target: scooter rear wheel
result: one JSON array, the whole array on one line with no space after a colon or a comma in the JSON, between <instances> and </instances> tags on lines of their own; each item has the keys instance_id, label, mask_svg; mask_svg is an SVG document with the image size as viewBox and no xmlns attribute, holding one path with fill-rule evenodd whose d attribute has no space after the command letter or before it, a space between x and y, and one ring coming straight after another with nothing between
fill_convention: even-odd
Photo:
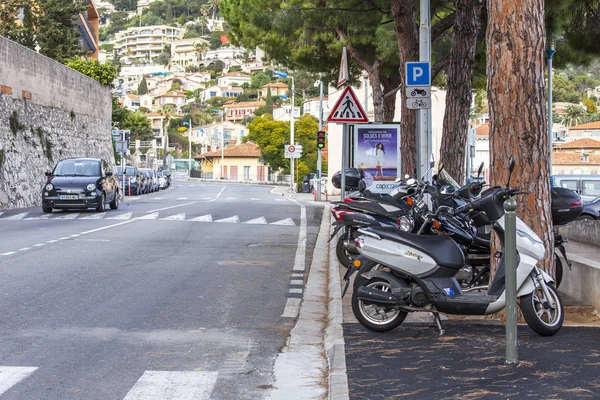
<instances>
[{"instance_id":1,"label":"scooter rear wheel","mask_svg":"<svg viewBox=\"0 0 600 400\"><path fill-rule=\"evenodd\" d=\"M348 268L353 267L353 262L354 260L352 255L345 247L344 243L346 239L346 233L338 239L336 246L336 256L338 260L343 267ZM351 235L351 240L353 240L361 234L357 231L353 231Z\"/></svg>"},{"instance_id":2,"label":"scooter rear wheel","mask_svg":"<svg viewBox=\"0 0 600 400\"><path fill-rule=\"evenodd\" d=\"M556 273L555 277L556 287L557 289L559 287L563 277L563 267L562 262L558 256L559 255L555 255L555 261Z\"/></svg>"},{"instance_id":3,"label":"scooter rear wheel","mask_svg":"<svg viewBox=\"0 0 600 400\"><path fill-rule=\"evenodd\" d=\"M393 329L399 326L405 319L408 313L404 311L385 306L369 304L362 300L358 299L356 290L352 296L352 308L354 315L361 325L371 330L379 332L385 332ZM359 285L381 290L391 292L391 285L386 280L375 278L370 280L362 279Z\"/></svg>"},{"instance_id":4,"label":"scooter rear wheel","mask_svg":"<svg viewBox=\"0 0 600 400\"><path fill-rule=\"evenodd\" d=\"M561 328L564 320L564 311L562 301L557 291L553 286L548 284L547 287L552 300L557 304L554 309L550 308L550 303L541 287L536 288L533 292L520 298L520 306L525 320L531 329L542 336L551 336L558 332Z\"/></svg>"}]
</instances>

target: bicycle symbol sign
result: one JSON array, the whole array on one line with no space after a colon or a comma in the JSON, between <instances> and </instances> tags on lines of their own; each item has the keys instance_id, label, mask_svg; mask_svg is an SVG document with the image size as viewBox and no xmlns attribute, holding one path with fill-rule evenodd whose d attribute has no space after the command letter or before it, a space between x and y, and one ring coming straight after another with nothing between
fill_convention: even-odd
<instances>
[{"instance_id":1,"label":"bicycle symbol sign","mask_svg":"<svg viewBox=\"0 0 600 400\"><path fill-rule=\"evenodd\" d=\"M430 109L431 107L431 99L429 98L408 98L406 99L407 103L407 108L410 109Z\"/></svg>"}]
</instances>

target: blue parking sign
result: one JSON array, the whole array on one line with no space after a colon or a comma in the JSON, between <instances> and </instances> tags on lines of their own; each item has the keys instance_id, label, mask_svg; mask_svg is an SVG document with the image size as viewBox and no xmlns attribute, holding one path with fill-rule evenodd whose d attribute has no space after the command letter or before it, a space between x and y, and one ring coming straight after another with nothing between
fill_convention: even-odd
<instances>
[{"instance_id":1,"label":"blue parking sign","mask_svg":"<svg viewBox=\"0 0 600 400\"><path fill-rule=\"evenodd\" d=\"M431 82L430 73L430 62L406 62L406 86L430 86Z\"/></svg>"}]
</instances>

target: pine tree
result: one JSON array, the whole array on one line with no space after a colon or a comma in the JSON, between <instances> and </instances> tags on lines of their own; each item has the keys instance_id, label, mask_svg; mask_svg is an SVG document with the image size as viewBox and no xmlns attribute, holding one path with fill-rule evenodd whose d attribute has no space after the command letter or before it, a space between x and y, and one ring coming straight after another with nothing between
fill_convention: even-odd
<instances>
[{"instance_id":1,"label":"pine tree","mask_svg":"<svg viewBox=\"0 0 600 400\"><path fill-rule=\"evenodd\" d=\"M2 0L0 8L0 35L14 41L17 41L21 30L17 22L17 16L19 8L23 7L24 0Z\"/></svg>"},{"instance_id":2,"label":"pine tree","mask_svg":"<svg viewBox=\"0 0 600 400\"><path fill-rule=\"evenodd\" d=\"M139 85L137 90L137 94L140 95L146 94L148 93L148 89L147 84L145 77L143 77Z\"/></svg>"},{"instance_id":3,"label":"pine tree","mask_svg":"<svg viewBox=\"0 0 600 400\"><path fill-rule=\"evenodd\" d=\"M273 101L270 86L267 91L265 109L265 113L272 114L273 114Z\"/></svg>"},{"instance_id":4,"label":"pine tree","mask_svg":"<svg viewBox=\"0 0 600 400\"><path fill-rule=\"evenodd\" d=\"M62 63L66 62L67 59L83 55L85 52L80 46L80 34L77 27L74 23L74 16L88 9L79 2L59 0L46 0L37 2L40 11L39 22L37 32L37 38L40 53Z\"/></svg>"}]
</instances>

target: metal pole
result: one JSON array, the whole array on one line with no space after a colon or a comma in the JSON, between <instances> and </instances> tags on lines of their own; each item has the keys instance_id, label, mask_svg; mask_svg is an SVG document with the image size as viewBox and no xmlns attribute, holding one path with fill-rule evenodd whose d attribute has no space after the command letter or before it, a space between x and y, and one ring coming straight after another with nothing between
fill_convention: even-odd
<instances>
[{"instance_id":1,"label":"metal pole","mask_svg":"<svg viewBox=\"0 0 600 400\"><path fill-rule=\"evenodd\" d=\"M294 124L295 120L294 115L294 93L295 89L294 82L294 78L290 75L292 83L291 96L291 111L290 134L290 144L295 146L294 129ZM290 189L291 193L295 193L294 178L295 164L295 160L292 156L290 159Z\"/></svg>"},{"instance_id":2,"label":"metal pole","mask_svg":"<svg viewBox=\"0 0 600 400\"><path fill-rule=\"evenodd\" d=\"M191 160L192 159L191 154L191 150L192 146L191 145L192 125L192 121L191 116L189 122L188 141L189 145L188 158L188 179L191 178L191 171L192 167Z\"/></svg>"},{"instance_id":3,"label":"metal pole","mask_svg":"<svg viewBox=\"0 0 600 400\"><path fill-rule=\"evenodd\" d=\"M420 144L419 148L420 156L419 162L420 170L417 179L421 178L429 168L430 155L432 154L432 146L431 117L431 110L425 110L421 109L418 113L419 117L418 122L418 135L420 138ZM420 24L419 47L419 61L430 62L430 0L420 0ZM431 169L424 180L431 181Z\"/></svg>"},{"instance_id":4,"label":"metal pole","mask_svg":"<svg viewBox=\"0 0 600 400\"><path fill-rule=\"evenodd\" d=\"M221 137L221 175L220 173L222 179L223 178L224 164L224 133L222 132L220 133Z\"/></svg>"},{"instance_id":5,"label":"metal pole","mask_svg":"<svg viewBox=\"0 0 600 400\"><path fill-rule=\"evenodd\" d=\"M162 120L161 120L163 132L162 131L163 137L163 170L166 170L167 146L168 134L166 129L164 129L164 123L162 123Z\"/></svg>"},{"instance_id":6,"label":"metal pole","mask_svg":"<svg viewBox=\"0 0 600 400\"><path fill-rule=\"evenodd\" d=\"M125 162L124 164L126 153L126 133L127 132L123 131L122 136L123 146L121 154L121 160L122 180L123 196L124 198L126 192L125 175Z\"/></svg>"},{"instance_id":7,"label":"metal pole","mask_svg":"<svg viewBox=\"0 0 600 400\"><path fill-rule=\"evenodd\" d=\"M316 200L321 202L321 186L322 164L322 149L318 148L317 169L317 176L318 174L317 185ZM320 93L319 112L319 131L323 130L322 129L323 123L323 83L320 76L319 78Z\"/></svg>"},{"instance_id":8,"label":"metal pole","mask_svg":"<svg viewBox=\"0 0 600 400\"><path fill-rule=\"evenodd\" d=\"M552 145L553 133L552 110L552 100L553 96L552 85L552 58L556 50L555 49L554 43L552 43L549 49L546 50L546 54L548 58L548 140L549 162L550 175L552 176Z\"/></svg>"},{"instance_id":9,"label":"metal pole","mask_svg":"<svg viewBox=\"0 0 600 400\"><path fill-rule=\"evenodd\" d=\"M505 212L505 246L506 286L505 290L506 306L506 364L514 364L518 362L517 339L517 272L516 227L516 216L515 211L517 204L515 200L511 198L505 201L503 205Z\"/></svg>"},{"instance_id":10,"label":"metal pole","mask_svg":"<svg viewBox=\"0 0 600 400\"><path fill-rule=\"evenodd\" d=\"M348 156L347 153L347 142L348 128L348 124L344 123L343 125L342 142L342 158L341 181L341 200L344 201L345 199L345 185L346 181L345 172L347 161Z\"/></svg>"}]
</instances>

